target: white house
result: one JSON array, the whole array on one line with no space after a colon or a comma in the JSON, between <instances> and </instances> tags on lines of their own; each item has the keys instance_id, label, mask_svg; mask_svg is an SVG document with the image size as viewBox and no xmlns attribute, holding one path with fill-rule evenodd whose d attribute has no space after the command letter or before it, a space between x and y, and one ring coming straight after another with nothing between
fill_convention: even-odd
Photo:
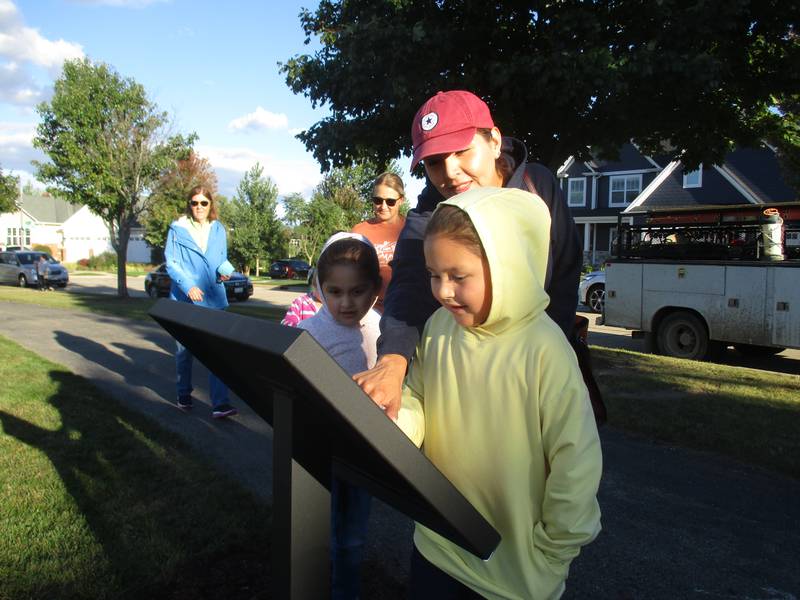
<instances>
[{"instance_id":1,"label":"white house","mask_svg":"<svg viewBox=\"0 0 800 600\"><path fill-rule=\"evenodd\" d=\"M109 251L113 251L108 230L101 218L91 212L87 205L77 206L50 195L30 195L22 194L17 201L17 211L8 213L0 213L0 246L22 246L45 245L51 248L51 254L62 261L75 262ZM139 227L132 230L127 253L128 262L150 263L150 250L143 238L143 229Z\"/></svg>"}]
</instances>

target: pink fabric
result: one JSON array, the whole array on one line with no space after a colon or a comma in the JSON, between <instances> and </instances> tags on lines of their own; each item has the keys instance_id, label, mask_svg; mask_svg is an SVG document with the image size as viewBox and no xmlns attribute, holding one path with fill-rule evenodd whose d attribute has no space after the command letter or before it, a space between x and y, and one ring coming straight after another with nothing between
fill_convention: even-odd
<instances>
[{"instance_id":1,"label":"pink fabric","mask_svg":"<svg viewBox=\"0 0 800 600\"><path fill-rule=\"evenodd\" d=\"M318 310L313 298L310 294L306 294L295 299L290 306L281 322L282 325L296 327L298 323L313 316Z\"/></svg>"}]
</instances>

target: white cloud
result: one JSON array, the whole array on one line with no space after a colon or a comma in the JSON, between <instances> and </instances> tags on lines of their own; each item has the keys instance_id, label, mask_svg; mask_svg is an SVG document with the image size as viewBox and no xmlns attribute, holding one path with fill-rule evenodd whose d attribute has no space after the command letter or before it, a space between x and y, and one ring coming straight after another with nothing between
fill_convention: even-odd
<instances>
[{"instance_id":1,"label":"white cloud","mask_svg":"<svg viewBox=\"0 0 800 600\"><path fill-rule=\"evenodd\" d=\"M80 45L60 39L53 41L42 36L36 29L25 26L15 5L9 0L0 0L0 56L12 62L29 63L50 69L60 70L64 60L82 57L85 53Z\"/></svg>"},{"instance_id":2,"label":"white cloud","mask_svg":"<svg viewBox=\"0 0 800 600\"><path fill-rule=\"evenodd\" d=\"M45 69L50 79L57 77L65 60L84 56L81 45L60 39L50 40L41 35L36 29L26 26L15 4L10 0L0 0L0 102L24 106L31 106L44 99L49 92L41 85L35 81L34 74L35 69Z\"/></svg>"},{"instance_id":3,"label":"white cloud","mask_svg":"<svg viewBox=\"0 0 800 600\"><path fill-rule=\"evenodd\" d=\"M253 131L267 129L288 129L288 117L282 113L273 113L258 106L255 111L233 120L228 124L228 129L234 131Z\"/></svg>"},{"instance_id":4,"label":"white cloud","mask_svg":"<svg viewBox=\"0 0 800 600\"><path fill-rule=\"evenodd\" d=\"M217 173L220 192L227 196L232 196L239 181L244 173L258 163L263 167L265 176L269 176L277 185L281 196L296 192L308 195L321 179L320 169L313 160L296 160L276 159L271 155L257 152L249 148L200 146L196 148L198 155L207 159Z\"/></svg>"},{"instance_id":5,"label":"white cloud","mask_svg":"<svg viewBox=\"0 0 800 600\"><path fill-rule=\"evenodd\" d=\"M32 168L30 164L31 160L45 160L44 154L40 151L33 148L32 139L35 133L36 124L32 123L0 122L0 164L4 171L30 171Z\"/></svg>"}]
</instances>

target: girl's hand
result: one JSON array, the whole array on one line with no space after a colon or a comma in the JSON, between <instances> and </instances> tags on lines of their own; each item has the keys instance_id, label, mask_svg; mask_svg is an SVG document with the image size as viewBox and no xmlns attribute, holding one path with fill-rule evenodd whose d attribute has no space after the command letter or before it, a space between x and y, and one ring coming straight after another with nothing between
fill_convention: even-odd
<instances>
[{"instance_id":1,"label":"girl's hand","mask_svg":"<svg viewBox=\"0 0 800 600\"><path fill-rule=\"evenodd\" d=\"M219 275L219 279L222 281L226 281L230 279L230 276L228 275Z\"/></svg>"},{"instance_id":2,"label":"girl's hand","mask_svg":"<svg viewBox=\"0 0 800 600\"><path fill-rule=\"evenodd\" d=\"M202 302L204 294L202 290L198 287L194 285L189 291L187 295L194 302Z\"/></svg>"},{"instance_id":3,"label":"girl's hand","mask_svg":"<svg viewBox=\"0 0 800 600\"><path fill-rule=\"evenodd\" d=\"M372 400L382 408L391 419L396 420L400 408L402 393L402 385L407 366L407 361L403 356L395 354L390 354L379 357L377 364L370 370L353 375L353 379Z\"/></svg>"}]
</instances>

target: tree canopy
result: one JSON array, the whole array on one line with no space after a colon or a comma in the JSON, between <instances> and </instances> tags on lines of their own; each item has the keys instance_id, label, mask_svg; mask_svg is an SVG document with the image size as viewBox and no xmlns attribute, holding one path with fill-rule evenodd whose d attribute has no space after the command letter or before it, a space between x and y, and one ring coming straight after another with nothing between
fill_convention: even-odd
<instances>
[{"instance_id":1,"label":"tree canopy","mask_svg":"<svg viewBox=\"0 0 800 600\"><path fill-rule=\"evenodd\" d=\"M281 258L285 247L285 239L282 225L277 216L278 187L270 178L263 175L263 167L257 163L240 180L236 193L231 201L224 203L222 210L222 221L228 228L229 254L230 260L248 272L251 266L260 266L260 259L274 259Z\"/></svg>"},{"instance_id":2,"label":"tree canopy","mask_svg":"<svg viewBox=\"0 0 800 600\"><path fill-rule=\"evenodd\" d=\"M148 98L144 88L132 79L123 77L107 65L93 63L87 59L65 61L62 75L55 83L52 100L36 106L41 120L32 144L47 154L49 162L34 162L39 180L48 184L51 192L56 193L71 203L88 205L93 212L101 217L109 229L111 243L117 254L118 268L118 296L127 296L125 270L127 249L131 228L148 208L150 194L156 185L174 166L176 160L187 156L196 136L170 135L167 113L161 111Z\"/></svg>"},{"instance_id":3,"label":"tree canopy","mask_svg":"<svg viewBox=\"0 0 800 600\"><path fill-rule=\"evenodd\" d=\"M4 175L0 167L0 213L7 212L13 212L15 209L15 201L19 194L19 178L11 175Z\"/></svg>"},{"instance_id":4,"label":"tree canopy","mask_svg":"<svg viewBox=\"0 0 800 600\"><path fill-rule=\"evenodd\" d=\"M299 17L308 40L317 36L322 47L313 54L296 55L280 65L289 88L308 97L314 105L327 105L332 113L298 136L325 169L368 158L384 162L411 148L410 125L414 113L425 100L440 90L469 89L486 100L502 133L524 140L533 159L555 167L570 155L587 158L589 146L611 156L625 141L634 140L645 153L664 154L662 143L667 140L688 166L718 162L733 145L750 145L762 139L786 138L786 116L772 110L782 99L798 92L800 48L797 32L798 0L708 0L696 3L630 0L574 2L488 2L469 0L322 0L315 12L304 10Z\"/></svg>"},{"instance_id":5,"label":"tree canopy","mask_svg":"<svg viewBox=\"0 0 800 600\"><path fill-rule=\"evenodd\" d=\"M142 224L146 227L145 239L151 247L161 249L165 246L168 228L171 222L184 213L187 205L187 195L195 186L203 186L216 196L217 188L217 178L208 161L191 151L187 158L174 161L172 169L163 175L155 186L148 203L148 208L142 217Z\"/></svg>"}]
</instances>

